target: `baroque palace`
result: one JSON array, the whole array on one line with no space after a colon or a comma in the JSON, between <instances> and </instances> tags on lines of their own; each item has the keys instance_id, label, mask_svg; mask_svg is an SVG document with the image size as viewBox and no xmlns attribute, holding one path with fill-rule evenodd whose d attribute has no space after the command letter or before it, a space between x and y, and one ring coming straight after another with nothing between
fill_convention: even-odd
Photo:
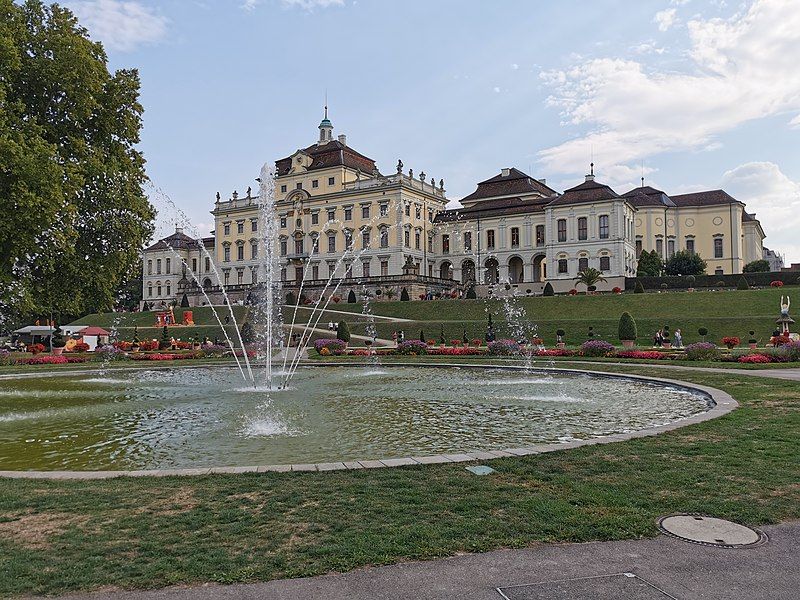
<instances>
[{"instance_id":1,"label":"baroque palace","mask_svg":"<svg viewBox=\"0 0 800 600\"><path fill-rule=\"evenodd\" d=\"M625 279L636 276L637 256L644 250L655 250L665 259L680 249L698 253L707 261L709 274L740 274L744 265L763 256L764 232L755 216L746 212L745 205L720 189L674 196L645 185L621 194L595 179L592 167L584 182L561 193L515 168L503 168L500 173L477 184L477 190L460 200L461 207L448 209L443 181L426 180L426 173L405 172L400 160L393 175L381 174L373 160L351 148L343 134L336 139L326 110L317 142L275 162L275 196L279 223L278 251L284 291L297 293L304 277L303 296L316 300L331 276L344 278L336 294L346 299L351 290L359 297L365 287L378 299L398 299L404 291L413 299L446 293L462 293L473 287L479 297L491 294L494 284L510 285L518 294L541 294L547 281L560 293L573 288L577 273L591 266L601 271L606 279L597 286L602 291L625 286ZM232 303L245 301L251 288L260 281L258 200L249 187L245 195L222 200L218 194L214 207L215 233L210 237L195 240L180 229L143 251L143 303L179 302L185 293L191 306L222 302L220 283L224 285Z\"/></svg>"}]
</instances>

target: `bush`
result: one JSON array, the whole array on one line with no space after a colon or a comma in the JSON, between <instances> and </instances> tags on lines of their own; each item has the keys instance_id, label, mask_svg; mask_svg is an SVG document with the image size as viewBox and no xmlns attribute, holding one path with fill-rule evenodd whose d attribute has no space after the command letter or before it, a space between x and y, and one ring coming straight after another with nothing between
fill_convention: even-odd
<instances>
[{"instance_id":1,"label":"bush","mask_svg":"<svg viewBox=\"0 0 800 600\"><path fill-rule=\"evenodd\" d=\"M347 301L349 303L356 303L357 301L356 295L354 291L355 290L350 290L348 294Z\"/></svg>"},{"instance_id":2,"label":"bush","mask_svg":"<svg viewBox=\"0 0 800 600\"><path fill-rule=\"evenodd\" d=\"M399 344L396 350L397 353L403 355L424 355L428 353L428 345L424 342L417 340L409 340Z\"/></svg>"},{"instance_id":3,"label":"bush","mask_svg":"<svg viewBox=\"0 0 800 600\"><path fill-rule=\"evenodd\" d=\"M782 356L784 356L786 360L795 362L796 361L800 361L800 341L791 341L782 345L779 350Z\"/></svg>"},{"instance_id":4,"label":"bush","mask_svg":"<svg viewBox=\"0 0 800 600\"><path fill-rule=\"evenodd\" d=\"M619 321L618 330L618 336L621 341L635 341L637 338L637 327L635 321L628 311L622 313Z\"/></svg>"},{"instance_id":5,"label":"bush","mask_svg":"<svg viewBox=\"0 0 800 600\"><path fill-rule=\"evenodd\" d=\"M581 355L589 357L604 357L609 355L615 351L615 347L611 344L603 340L590 340L583 343L580 349Z\"/></svg>"},{"instance_id":6,"label":"bush","mask_svg":"<svg viewBox=\"0 0 800 600\"><path fill-rule=\"evenodd\" d=\"M89 346L87 343L83 342L76 342L72 347L71 351L77 353L84 352L88 352L89 350Z\"/></svg>"},{"instance_id":7,"label":"bush","mask_svg":"<svg viewBox=\"0 0 800 600\"><path fill-rule=\"evenodd\" d=\"M623 290L620 287L616 286L612 289L612 293L617 294L621 294Z\"/></svg>"},{"instance_id":8,"label":"bush","mask_svg":"<svg viewBox=\"0 0 800 600\"><path fill-rule=\"evenodd\" d=\"M625 350L614 353L614 358L640 359L645 360L660 360L666 358L668 354L656 351L628 350Z\"/></svg>"},{"instance_id":9,"label":"bush","mask_svg":"<svg viewBox=\"0 0 800 600\"><path fill-rule=\"evenodd\" d=\"M698 334L703 338L703 342L705 339L709 332L707 328L703 327L702 327L698 329Z\"/></svg>"},{"instance_id":10,"label":"bush","mask_svg":"<svg viewBox=\"0 0 800 600\"><path fill-rule=\"evenodd\" d=\"M743 275L739 280L737 284L737 289L740 290L749 290L750 286L747 280Z\"/></svg>"},{"instance_id":11,"label":"bush","mask_svg":"<svg viewBox=\"0 0 800 600\"><path fill-rule=\"evenodd\" d=\"M578 294L578 290L574 288L569 290L568 294L572 296L576 296Z\"/></svg>"},{"instance_id":12,"label":"bush","mask_svg":"<svg viewBox=\"0 0 800 600\"><path fill-rule=\"evenodd\" d=\"M314 349L321 355L328 355L332 354L336 355L340 355L346 350L346 343L339 339L319 339L314 342ZM328 354L323 354L322 350L327 350Z\"/></svg>"},{"instance_id":13,"label":"bush","mask_svg":"<svg viewBox=\"0 0 800 600\"><path fill-rule=\"evenodd\" d=\"M10 352L4 349L0 349L0 366L6 366L12 365L16 362L12 357Z\"/></svg>"},{"instance_id":14,"label":"bush","mask_svg":"<svg viewBox=\"0 0 800 600\"><path fill-rule=\"evenodd\" d=\"M490 355L501 356L515 355L520 353L521 347L516 341L509 339L504 339L491 342L488 345L488 351Z\"/></svg>"},{"instance_id":15,"label":"bush","mask_svg":"<svg viewBox=\"0 0 800 600\"><path fill-rule=\"evenodd\" d=\"M187 295L185 292L182 296L180 303L180 306L184 308L189 308L190 306L189 300Z\"/></svg>"},{"instance_id":16,"label":"bush","mask_svg":"<svg viewBox=\"0 0 800 600\"><path fill-rule=\"evenodd\" d=\"M645 290L642 282L641 281L637 281L634 289L634 293L640 294L645 293Z\"/></svg>"},{"instance_id":17,"label":"bush","mask_svg":"<svg viewBox=\"0 0 800 600\"><path fill-rule=\"evenodd\" d=\"M688 275L685 279L686 281L689 285L691 288L696 281L696 277L693 275Z\"/></svg>"},{"instance_id":18,"label":"bush","mask_svg":"<svg viewBox=\"0 0 800 600\"><path fill-rule=\"evenodd\" d=\"M26 347L27 352L32 353L30 354L36 355L45 351L46 347L40 343L31 344Z\"/></svg>"},{"instance_id":19,"label":"bush","mask_svg":"<svg viewBox=\"0 0 800 600\"><path fill-rule=\"evenodd\" d=\"M410 298L408 290L404 287L401 292L400 299L402 301L410 301Z\"/></svg>"},{"instance_id":20,"label":"bush","mask_svg":"<svg viewBox=\"0 0 800 600\"><path fill-rule=\"evenodd\" d=\"M291 305L295 305L297 302L295 294L291 291L289 291L286 295L286 304Z\"/></svg>"},{"instance_id":21,"label":"bush","mask_svg":"<svg viewBox=\"0 0 800 600\"><path fill-rule=\"evenodd\" d=\"M471 286L467 291L465 297L467 299L477 299L476 291L475 290L474 286Z\"/></svg>"},{"instance_id":22,"label":"bush","mask_svg":"<svg viewBox=\"0 0 800 600\"><path fill-rule=\"evenodd\" d=\"M771 287L778 288L783 287L784 285L783 281L777 280L776 281L772 281L770 284Z\"/></svg>"},{"instance_id":23,"label":"bush","mask_svg":"<svg viewBox=\"0 0 800 600\"><path fill-rule=\"evenodd\" d=\"M549 282L547 282L543 290L543 296L554 296L554 290L552 284Z\"/></svg>"},{"instance_id":24,"label":"bush","mask_svg":"<svg viewBox=\"0 0 800 600\"><path fill-rule=\"evenodd\" d=\"M646 251L642 251L638 259L637 268L637 276L650 276L655 277L660 276L664 268L663 262L659 254L654 250L650 252Z\"/></svg>"},{"instance_id":25,"label":"bush","mask_svg":"<svg viewBox=\"0 0 800 600\"><path fill-rule=\"evenodd\" d=\"M716 361L720 359L720 353L715 344L708 342L700 342L689 345L685 349L686 356L688 360L697 361Z\"/></svg>"},{"instance_id":26,"label":"bush","mask_svg":"<svg viewBox=\"0 0 800 600\"><path fill-rule=\"evenodd\" d=\"M242 341L246 344L252 344L255 340L255 331L253 325L249 321L245 321L241 327L241 331Z\"/></svg>"},{"instance_id":27,"label":"bush","mask_svg":"<svg viewBox=\"0 0 800 600\"><path fill-rule=\"evenodd\" d=\"M206 345L201 348L200 352L203 357L214 358L219 358L224 356L227 350L227 347L217 344L211 345Z\"/></svg>"},{"instance_id":28,"label":"bush","mask_svg":"<svg viewBox=\"0 0 800 600\"><path fill-rule=\"evenodd\" d=\"M95 358L104 361L116 361L126 359L126 353L122 350L117 348L112 345L105 345L95 350Z\"/></svg>"},{"instance_id":29,"label":"bush","mask_svg":"<svg viewBox=\"0 0 800 600\"><path fill-rule=\"evenodd\" d=\"M338 340L345 342L349 342L351 337L350 331L346 321L342 320L338 322L336 334Z\"/></svg>"}]
</instances>

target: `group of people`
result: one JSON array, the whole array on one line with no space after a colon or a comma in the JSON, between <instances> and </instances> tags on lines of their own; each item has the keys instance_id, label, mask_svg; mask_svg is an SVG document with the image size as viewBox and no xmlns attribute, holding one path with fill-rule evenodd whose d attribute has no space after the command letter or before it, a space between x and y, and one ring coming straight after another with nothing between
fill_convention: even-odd
<instances>
[{"instance_id":1,"label":"group of people","mask_svg":"<svg viewBox=\"0 0 800 600\"><path fill-rule=\"evenodd\" d=\"M653 347L663 347L670 344L674 348L682 348L683 346L681 330L676 328L671 340L668 329L664 328L656 331L653 338Z\"/></svg>"}]
</instances>

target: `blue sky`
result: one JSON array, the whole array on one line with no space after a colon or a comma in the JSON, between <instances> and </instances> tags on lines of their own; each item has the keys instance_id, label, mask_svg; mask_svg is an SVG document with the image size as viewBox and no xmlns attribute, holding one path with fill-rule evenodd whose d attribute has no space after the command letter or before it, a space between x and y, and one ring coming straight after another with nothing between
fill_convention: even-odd
<instances>
[{"instance_id":1,"label":"blue sky","mask_svg":"<svg viewBox=\"0 0 800 600\"><path fill-rule=\"evenodd\" d=\"M399 157L407 167L445 180L449 198L458 199L505 166L516 166L559 190L580 183L593 155L597 177L622 193L638 183L643 168L648 183L671 193L723 187L760 216L768 237L765 244L800 262L800 84L800 14L795 0L703 1L697 0L536 2L325 0L68 0L94 38L105 43L112 67L140 68L145 122L142 144L151 178L207 233L216 190L225 197L252 184L263 162L284 156L315 141L326 89L335 134L347 133L349 145L376 160L382 172L392 172ZM170 226L164 210L160 234Z\"/></svg>"}]
</instances>

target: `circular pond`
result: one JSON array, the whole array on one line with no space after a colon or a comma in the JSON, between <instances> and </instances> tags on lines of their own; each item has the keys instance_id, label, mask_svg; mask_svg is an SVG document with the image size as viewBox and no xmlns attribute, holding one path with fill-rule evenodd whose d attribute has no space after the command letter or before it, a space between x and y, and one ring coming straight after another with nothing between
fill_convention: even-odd
<instances>
[{"instance_id":1,"label":"circular pond","mask_svg":"<svg viewBox=\"0 0 800 600\"><path fill-rule=\"evenodd\" d=\"M116 371L105 377L89 374L0 380L0 470L130 470L323 462L490 450L597 437L655 427L708 410L710 401L699 392L630 379L492 369L395 367L379 370L357 367L312 367L300 369L287 390L267 394L244 385L236 369L208 368Z\"/></svg>"}]
</instances>

